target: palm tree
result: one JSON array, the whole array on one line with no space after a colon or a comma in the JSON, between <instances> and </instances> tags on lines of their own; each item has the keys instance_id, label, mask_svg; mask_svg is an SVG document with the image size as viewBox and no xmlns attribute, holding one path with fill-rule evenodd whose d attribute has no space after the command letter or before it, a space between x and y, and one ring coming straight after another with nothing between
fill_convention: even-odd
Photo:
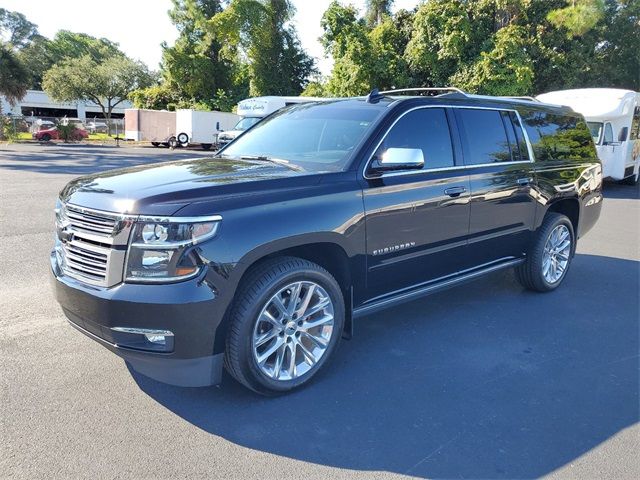
<instances>
[{"instance_id":1,"label":"palm tree","mask_svg":"<svg viewBox=\"0 0 640 480\"><path fill-rule=\"evenodd\" d=\"M10 104L14 104L23 98L26 93L29 83L29 75L27 71L11 49L4 44L0 43L0 95L4 96Z\"/></svg>"}]
</instances>

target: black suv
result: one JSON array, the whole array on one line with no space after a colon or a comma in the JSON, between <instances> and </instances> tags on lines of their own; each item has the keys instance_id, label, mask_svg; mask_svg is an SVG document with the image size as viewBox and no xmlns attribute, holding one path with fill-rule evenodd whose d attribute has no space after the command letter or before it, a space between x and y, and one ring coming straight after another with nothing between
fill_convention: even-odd
<instances>
[{"instance_id":1,"label":"black suv","mask_svg":"<svg viewBox=\"0 0 640 480\"><path fill-rule=\"evenodd\" d=\"M526 289L544 292L556 289L566 276L579 238L597 222L602 204L602 173L590 133L583 118L569 109L528 100L468 95L452 89L429 96L402 96L397 92L373 92L366 97L303 104L283 109L264 119L212 157L135 167L82 177L69 183L61 192L56 209L57 236L51 260L58 300L73 326L124 358L135 371L164 382L188 387L219 383L223 366L242 384L264 395L287 391L307 383L333 355L341 337L351 337L353 319L507 267L515 267L518 279Z\"/></svg>"}]
</instances>

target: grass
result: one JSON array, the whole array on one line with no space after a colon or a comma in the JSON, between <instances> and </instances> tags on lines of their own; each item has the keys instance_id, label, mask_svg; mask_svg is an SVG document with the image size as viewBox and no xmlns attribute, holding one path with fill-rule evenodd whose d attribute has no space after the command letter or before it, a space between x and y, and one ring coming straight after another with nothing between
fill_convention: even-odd
<instances>
[{"instance_id":1,"label":"grass","mask_svg":"<svg viewBox=\"0 0 640 480\"><path fill-rule=\"evenodd\" d=\"M105 133L95 133L93 134L89 134L88 141L115 141L114 139L115 135L111 137ZM31 132L20 132L15 140L18 141L32 140L33 138Z\"/></svg>"}]
</instances>

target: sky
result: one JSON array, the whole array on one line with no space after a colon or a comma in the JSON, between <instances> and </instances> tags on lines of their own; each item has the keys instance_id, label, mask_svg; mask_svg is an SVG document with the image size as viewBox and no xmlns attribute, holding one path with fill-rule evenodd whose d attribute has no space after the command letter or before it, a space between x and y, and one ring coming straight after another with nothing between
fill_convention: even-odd
<instances>
[{"instance_id":1,"label":"sky","mask_svg":"<svg viewBox=\"0 0 640 480\"><path fill-rule=\"evenodd\" d=\"M177 36L177 31L170 21L167 12L171 7L171 0L111 0L100 5L95 2L84 2L76 0L56 0L54 3L42 0L2 0L0 6L6 9L21 12L32 22L38 25L39 33L52 38L58 30L64 29L107 38L119 44L121 49L130 57L143 61L152 69L157 70L161 57L161 49L160 44L164 41L171 45ZM297 10L294 22L303 46L309 54L317 59L319 69L323 75L329 75L331 68L332 60L324 58L324 53L318 39L322 33L319 20L332 0L292 0ZM394 11L401 8L411 9L417 5L420 0L395 0ZM342 3L351 3L362 10L366 0L346 0Z\"/></svg>"}]
</instances>

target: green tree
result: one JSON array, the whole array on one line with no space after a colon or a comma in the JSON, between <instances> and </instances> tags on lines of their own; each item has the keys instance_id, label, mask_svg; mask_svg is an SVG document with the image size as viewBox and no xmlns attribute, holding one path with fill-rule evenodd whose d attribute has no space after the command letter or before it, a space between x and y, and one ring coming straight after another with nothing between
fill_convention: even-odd
<instances>
[{"instance_id":1,"label":"green tree","mask_svg":"<svg viewBox=\"0 0 640 480\"><path fill-rule=\"evenodd\" d=\"M22 13L10 11L0 7L0 40L4 41L16 49L26 46L37 34L37 26L28 20Z\"/></svg>"},{"instance_id":2,"label":"green tree","mask_svg":"<svg viewBox=\"0 0 640 480\"><path fill-rule=\"evenodd\" d=\"M132 91L148 86L152 83L153 79L146 66L129 58L120 56L112 56L99 63L88 55L74 59L70 59L55 65L44 74L43 84L44 90L56 101L91 101L100 107L109 126L113 109L128 97Z\"/></svg>"},{"instance_id":3,"label":"green tree","mask_svg":"<svg viewBox=\"0 0 640 480\"><path fill-rule=\"evenodd\" d=\"M246 73L249 84L249 94L254 96L263 95L298 95L304 88L309 76L315 72L314 61L302 49L295 28L289 23L295 11L289 0L231 0L228 7L213 17L209 23L210 33L219 37L225 43L222 52L223 56L234 63L247 65Z\"/></svg>"},{"instance_id":4,"label":"green tree","mask_svg":"<svg viewBox=\"0 0 640 480\"><path fill-rule=\"evenodd\" d=\"M234 64L221 56L220 51L222 47L220 40L216 34L209 31L207 27L208 21L217 14L222 13L222 2L218 0L173 0L173 7L169 12L169 16L179 32L178 38L172 47L163 44L162 79L167 89L174 91L177 102L184 105L200 103L208 104L212 107L218 92L222 92L223 96L231 95L233 88Z\"/></svg>"},{"instance_id":5,"label":"green tree","mask_svg":"<svg viewBox=\"0 0 640 480\"><path fill-rule=\"evenodd\" d=\"M28 87L29 78L29 74L23 65L9 46L4 44L0 43L0 95L4 96L10 104L14 104L23 98Z\"/></svg>"},{"instance_id":6,"label":"green tree","mask_svg":"<svg viewBox=\"0 0 640 480\"><path fill-rule=\"evenodd\" d=\"M451 83L461 87L470 92L501 96L518 95L527 95L531 93L534 75L533 64L526 50L528 42L526 29L517 25L508 25L497 32L495 36L495 45L489 52L481 52L479 59L474 63L459 71L451 77Z\"/></svg>"}]
</instances>

